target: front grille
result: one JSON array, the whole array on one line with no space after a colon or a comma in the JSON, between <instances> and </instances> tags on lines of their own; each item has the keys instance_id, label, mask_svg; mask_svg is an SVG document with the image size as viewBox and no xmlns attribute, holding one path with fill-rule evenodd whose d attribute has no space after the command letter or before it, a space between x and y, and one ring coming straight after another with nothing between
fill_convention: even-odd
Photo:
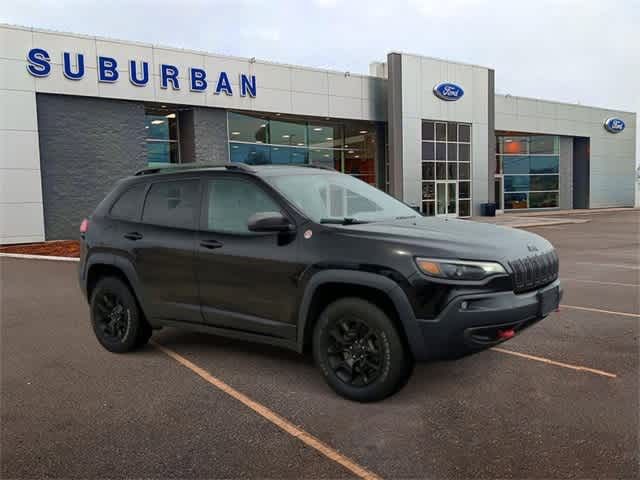
<instances>
[{"instance_id":1,"label":"front grille","mask_svg":"<svg viewBox=\"0 0 640 480\"><path fill-rule=\"evenodd\" d=\"M511 277L513 281L515 293L521 293L530 291L550 283L558 278L559 264L557 253L553 250L544 254L535 255L515 260L509 262L512 272Z\"/></svg>"}]
</instances>

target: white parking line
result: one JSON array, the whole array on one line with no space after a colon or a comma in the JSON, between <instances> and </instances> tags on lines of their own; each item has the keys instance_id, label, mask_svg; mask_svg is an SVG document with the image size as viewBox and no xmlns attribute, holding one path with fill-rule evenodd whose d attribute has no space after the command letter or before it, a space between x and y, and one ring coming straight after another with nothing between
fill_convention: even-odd
<instances>
[{"instance_id":1,"label":"white parking line","mask_svg":"<svg viewBox=\"0 0 640 480\"><path fill-rule=\"evenodd\" d=\"M497 347L493 347L491 350L502 353L519 357L526 359L564 368L585 372L610 378L617 378L617 375L612 373L587 367L565 363L542 357L522 353Z\"/></svg>"},{"instance_id":2,"label":"white parking line","mask_svg":"<svg viewBox=\"0 0 640 480\"><path fill-rule=\"evenodd\" d=\"M584 265L597 266L604 267L608 267L624 269L636 270L640 270L640 266L636 265L620 264L602 263L590 262L575 262L575 264Z\"/></svg>"},{"instance_id":3,"label":"white parking line","mask_svg":"<svg viewBox=\"0 0 640 480\"><path fill-rule=\"evenodd\" d=\"M246 406L285 432L351 472L358 477L368 480L380 480L379 476L339 452L304 430L289 421L270 409L240 392L176 352L151 340L150 343L162 352L197 375L210 384Z\"/></svg>"},{"instance_id":4,"label":"white parking line","mask_svg":"<svg viewBox=\"0 0 640 480\"><path fill-rule=\"evenodd\" d=\"M573 278L561 278L561 281L577 282L582 283L587 283L603 285L619 286L626 287L630 287L640 289L640 284L626 283L612 282L592 280Z\"/></svg>"},{"instance_id":5,"label":"white parking line","mask_svg":"<svg viewBox=\"0 0 640 480\"><path fill-rule=\"evenodd\" d=\"M640 314L624 312L605 310L587 307L578 306L561 304L560 307L563 308L588 311L592 312L608 314L615 315L632 317L633 318L640 318Z\"/></svg>"}]
</instances>

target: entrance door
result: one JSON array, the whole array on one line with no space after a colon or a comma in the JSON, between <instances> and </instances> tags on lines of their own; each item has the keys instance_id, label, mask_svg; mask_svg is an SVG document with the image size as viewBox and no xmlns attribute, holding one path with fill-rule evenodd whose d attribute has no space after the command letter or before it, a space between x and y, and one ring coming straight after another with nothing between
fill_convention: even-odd
<instances>
[{"instance_id":1,"label":"entrance door","mask_svg":"<svg viewBox=\"0 0 640 480\"><path fill-rule=\"evenodd\" d=\"M458 188L457 181L453 180L451 181L440 181L436 182L436 216L447 216L458 217Z\"/></svg>"}]
</instances>

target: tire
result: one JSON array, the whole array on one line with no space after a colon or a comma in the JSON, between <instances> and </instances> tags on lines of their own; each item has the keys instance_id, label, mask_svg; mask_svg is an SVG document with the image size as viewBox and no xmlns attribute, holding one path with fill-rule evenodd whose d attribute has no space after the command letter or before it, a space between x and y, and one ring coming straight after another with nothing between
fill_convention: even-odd
<instances>
[{"instance_id":1,"label":"tire","mask_svg":"<svg viewBox=\"0 0 640 480\"><path fill-rule=\"evenodd\" d=\"M412 362L409 354L398 332L389 317L379 308L371 303L359 298L343 298L328 305L319 318L314 328L313 337L313 352L315 361L329 386L338 394L348 399L360 402L371 402L381 400L396 392L405 384L411 372Z\"/></svg>"},{"instance_id":2,"label":"tire","mask_svg":"<svg viewBox=\"0 0 640 480\"><path fill-rule=\"evenodd\" d=\"M131 351L147 343L153 330L143 317L136 300L128 285L118 278L114 277L105 277L99 280L91 296L90 306L92 327L99 343L107 350L114 353L123 353Z\"/></svg>"}]
</instances>

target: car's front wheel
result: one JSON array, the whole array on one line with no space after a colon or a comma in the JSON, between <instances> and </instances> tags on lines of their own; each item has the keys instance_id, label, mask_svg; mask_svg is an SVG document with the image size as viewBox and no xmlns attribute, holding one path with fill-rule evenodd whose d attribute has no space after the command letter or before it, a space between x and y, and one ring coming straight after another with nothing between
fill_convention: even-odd
<instances>
[{"instance_id":1,"label":"car's front wheel","mask_svg":"<svg viewBox=\"0 0 640 480\"><path fill-rule=\"evenodd\" d=\"M130 351L147 343L151 335L151 328L142 315L135 298L128 285L118 278L114 277L106 277L99 280L92 293L90 304L92 325L95 335L102 346L109 351L116 353L122 353Z\"/></svg>"},{"instance_id":2,"label":"car's front wheel","mask_svg":"<svg viewBox=\"0 0 640 480\"><path fill-rule=\"evenodd\" d=\"M314 358L329 385L340 395L355 401L367 402L380 400L394 393L403 385L411 370L411 359L396 328L390 318L378 306L359 298L343 298L328 305L319 318L314 328L313 341Z\"/></svg>"}]
</instances>

